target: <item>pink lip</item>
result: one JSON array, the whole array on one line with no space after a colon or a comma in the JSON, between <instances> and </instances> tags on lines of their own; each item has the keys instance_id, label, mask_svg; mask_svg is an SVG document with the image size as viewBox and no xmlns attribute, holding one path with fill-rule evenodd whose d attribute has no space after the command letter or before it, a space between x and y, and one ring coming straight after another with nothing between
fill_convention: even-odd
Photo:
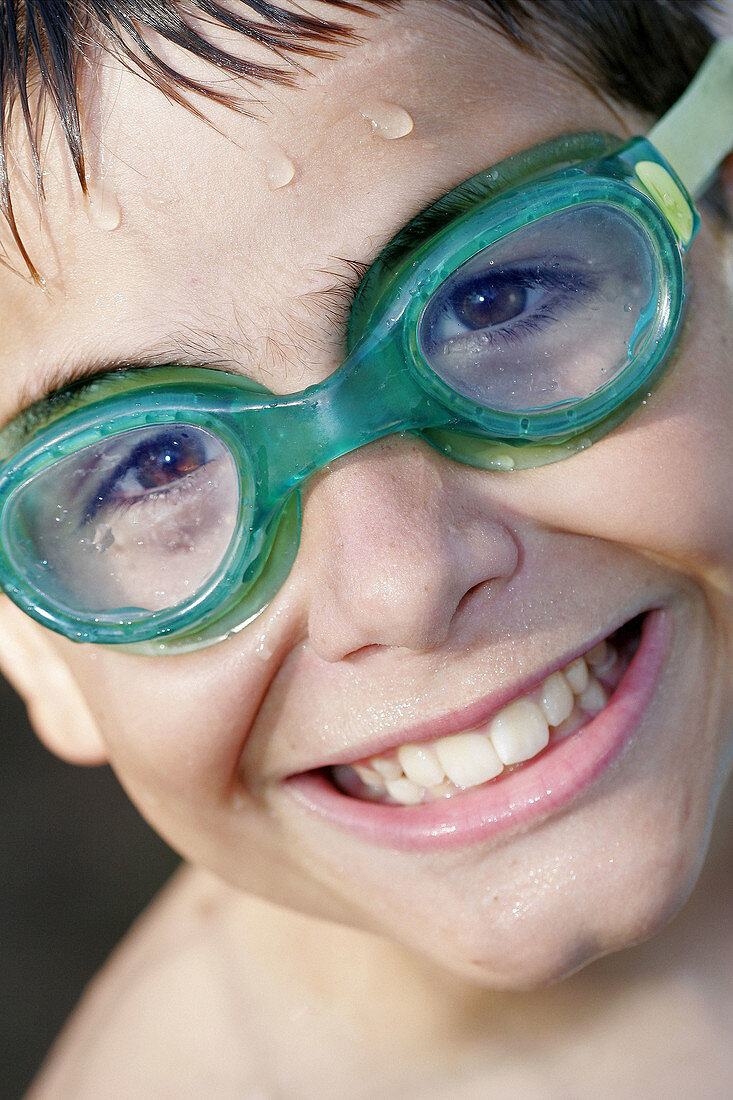
<instances>
[{"instance_id":1,"label":"pink lip","mask_svg":"<svg viewBox=\"0 0 733 1100\"><path fill-rule=\"evenodd\" d=\"M535 823L568 806L598 780L629 746L655 690L664 663L671 634L670 618L661 610L648 613L643 621L640 645L630 665L603 712L573 734L549 748L536 759L486 785L468 791L456 797L410 807L394 807L363 801L340 794L321 772L308 772L291 777L285 785L302 805L336 825L374 843L407 851L431 851L468 846Z\"/></svg>"}]
</instances>

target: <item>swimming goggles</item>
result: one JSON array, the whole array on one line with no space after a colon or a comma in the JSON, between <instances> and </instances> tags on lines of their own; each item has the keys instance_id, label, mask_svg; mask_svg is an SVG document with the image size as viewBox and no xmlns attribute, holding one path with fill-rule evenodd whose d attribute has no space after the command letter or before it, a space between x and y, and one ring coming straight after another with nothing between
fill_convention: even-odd
<instances>
[{"instance_id":1,"label":"swimming goggles","mask_svg":"<svg viewBox=\"0 0 733 1100\"><path fill-rule=\"evenodd\" d=\"M0 584L7 595L39 622L73 640L126 646L141 653L175 653L215 643L247 625L271 600L290 572L300 538L299 486L324 465L389 433L414 432L457 461L498 471L538 466L579 452L623 421L657 382L674 345L684 305L683 259L700 222L691 202L733 145L733 42L716 45L682 100L647 136L624 143L604 133L563 136L503 161L457 187L408 224L382 252L360 285L352 308L345 361L328 379L301 392L277 397L239 375L203 368L163 367L115 372L74 385L30 407L0 432Z\"/></svg>"}]
</instances>

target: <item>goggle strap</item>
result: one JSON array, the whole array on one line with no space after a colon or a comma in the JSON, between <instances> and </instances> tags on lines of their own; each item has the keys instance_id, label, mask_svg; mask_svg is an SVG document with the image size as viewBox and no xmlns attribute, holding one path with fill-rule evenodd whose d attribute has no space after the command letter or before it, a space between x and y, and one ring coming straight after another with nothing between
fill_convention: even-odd
<instances>
[{"instance_id":1,"label":"goggle strap","mask_svg":"<svg viewBox=\"0 0 733 1100\"><path fill-rule=\"evenodd\" d=\"M694 199L700 195L723 160L733 149L733 39L721 39L712 47L700 69L682 97L662 118L647 135L648 139L674 169Z\"/></svg>"}]
</instances>

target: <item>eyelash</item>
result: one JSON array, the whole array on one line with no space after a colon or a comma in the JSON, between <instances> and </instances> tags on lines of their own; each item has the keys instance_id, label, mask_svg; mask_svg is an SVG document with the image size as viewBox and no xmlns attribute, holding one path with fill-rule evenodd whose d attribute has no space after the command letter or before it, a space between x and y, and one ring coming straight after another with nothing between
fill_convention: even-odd
<instances>
[{"instance_id":1,"label":"eyelash","mask_svg":"<svg viewBox=\"0 0 733 1100\"><path fill-rule=\"evenodd\" d=\"M196 490L201 478L210 476L206 469L211 465L207 464L168 487L149 491L136 497L120 498L111 503L101 503L100 499L106 489L104 485L98 490L94 500L89 503L83 513L83 525L97 524L100 511L106 511L103 521L106 528L130 514L134 519L136 511L142 512L147 522L152 522L157 507L161 506L168 509L174 508Z\"/></svg>"}]
</instances>

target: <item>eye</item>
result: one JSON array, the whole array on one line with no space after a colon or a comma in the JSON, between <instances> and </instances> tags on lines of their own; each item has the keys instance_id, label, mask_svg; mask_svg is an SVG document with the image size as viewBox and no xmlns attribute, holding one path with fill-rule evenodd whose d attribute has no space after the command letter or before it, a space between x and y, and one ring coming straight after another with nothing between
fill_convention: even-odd
<instances>
[{"instance_id":1,"label":"eye","mask_svg":"<svg viewBox=\"0 0 733 1100\"><path fill-rule=\"evenodd\" d=\"M427 300L418 323L418 341L424 361L452 390L496 411L519 412L555 408L584 400L607 386L627 368L647 339L657 303L656 267L645 230L626 213L600 203L588 203L543 217L506 235L480 251L448 275Z\"/></svg>"},{"instance_id":2,"label":"eye","mask_svg":"<svg viewBox=\"0 0 733 1100\"><path fill-rule=\"evenodd\" d=\"M551 270L549 266L538 263L530 266L500 268L488 265L461 279L456 279L437 292L426 313L429 317L431 343L438 345L448 345L457 338L473 333L483 332L491 335L491 339L512 339L518 333L517 322L539 324L551 304L557 303L560 298L573 292L573 276L571 272Z\"/></svg>"},{"instance_id":3,"label":"eye","mask_svg":"<svg viewBox=\"0 0 733 1100\"><path fill-rule=\"evenodd\" d=\"M203 441L185 430L164 435L140 447L132 454L120 482L120 486L127 481L134 481L143 490L164 488L189 475L206 463L206 457Z\"/></svg>"},{"instance_id":4,"label":"eye","mask_svg":"<svg viewBox=\"0 0 733 1100\"><path fill-rule=\"evenodd\" d=\"M115 467L98 488L87 509L86 519L90 520L102 509L107 509L131 504L153 493L158 494L168 491L206 465L208 460L205 436L184 426L146 434L145 440L134 447L128 455L120 457Z\"/></svg>"},{"instance_id":5,"label":"eye","mask_svg":"<svg viewBox=\"0 0 733 1100\"><path fill-rule=\"evenodd\" d=\"M502 283L479 277L470 285L460 289L454 300L453 309L457 320L461 321L465 326L474 330L499 325L523 313L527 304L528 292L526 288L509 282Z\"/></svg>"},{"instance_id":6,"label":"eye","mask_svg":"<svg viewBox=\"0 0 733 1100\"><path fill-rule=\"evenodd\" d=\"M99 613L127 608L154 610L169 608L192 596L220 566L237 528L240 515L241 485L237 463L226 443L214 432L192 423L167 424L139 427L109 435L48 466L18 493L17 527L25 540L17 550L27 563L29 572L61 606Z\"/></svg>"}]
</instances>

